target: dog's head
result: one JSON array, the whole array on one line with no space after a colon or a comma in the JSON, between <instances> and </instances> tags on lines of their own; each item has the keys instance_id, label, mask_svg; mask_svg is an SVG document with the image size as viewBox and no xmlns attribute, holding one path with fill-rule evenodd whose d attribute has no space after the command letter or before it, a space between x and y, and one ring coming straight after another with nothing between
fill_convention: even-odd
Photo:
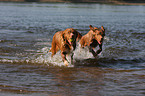
<instances>
[{"instance_id":1,"label":"dog's head","mask_svg":"<svg viewBox=\"0 0 145 96\"><path fill-rule=\"evenodd\" d=\"M72 28L68 28L62 32L64 33L62 34L64 39L71 45L74 43L76 43L76 39L79 38L79 34L80 36L79 32L76 31L76 30Z\"/></svg>"},{"instance_id":2,"label":"dog's head","mask_svg":"<svg viewBox=\"0 0 145 96\"><path fill-rule=\"evenodd\" d=\"M91 35L92 33L92 39L94 39L99 43L97 44L102 44L103 42L103 41L105 34L105 30L103 26L101 28L93 27L92 25L88 26L90 27Z\"/></svg>"}]
</instances>

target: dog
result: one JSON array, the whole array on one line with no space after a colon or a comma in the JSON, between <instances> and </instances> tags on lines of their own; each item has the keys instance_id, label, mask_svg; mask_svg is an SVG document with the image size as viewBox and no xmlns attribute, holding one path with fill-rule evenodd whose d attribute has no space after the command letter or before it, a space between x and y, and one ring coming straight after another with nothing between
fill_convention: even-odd
<instances>
[{"instance_id":1,"label":"dog","mask_svg":"<svg viewBox=\"0 0 145 96\"><path fill-rule=\"evenodd\" d=\"M95 58L96 58L98 54L102 51L102 46L105 34L105 30L103 26L101 28L93 27L92 25L88 26L90 27L90 31L85 35L83 36L82 37L80 41L81 48L85 48L83 47L88 46L89 50L93 55ZM94 49L95 48L98 46L98 44L100 49L95 52Z\"/></svg>"},{"instance_id":2,"label":"dog","mask_svg":"<svg viewBox=\"0 0 145 96\"><path fill-rule=\"evenodd\" d=\"M75 50L76 46L76 42L81 39L82 36L79 32L72 28L68 28L63 31L59 31L54 34L52 42L52 46L50 50L48 51L53 53L52 54L51 56L53 57L60 49L61 51L61 56L63 61L66 67L67 66L69 65L68 59L67 61L66 55L70 54L71 52L71 65L73 62L73 53L74 55L73 51Z\"/></svg>"}]
</instances>

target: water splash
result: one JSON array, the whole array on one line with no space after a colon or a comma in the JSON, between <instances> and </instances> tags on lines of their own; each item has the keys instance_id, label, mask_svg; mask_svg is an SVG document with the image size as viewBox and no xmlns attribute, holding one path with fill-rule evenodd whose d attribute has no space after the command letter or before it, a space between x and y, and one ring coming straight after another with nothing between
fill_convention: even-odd
<instances>
[{"instance_id":1,"label":"water splash","mask_svg":"<svg viewBox=\"0 0 145 96\"><path fill-rule=\"evenodd\" d=\"M62 58L59 50L53 57L51 57L51 53L47 51L49 51L49 48L47 47L45 47L40 50L38 50L38 52L42 52L44 54L42 55L41 55L34 60L35 62L47 64L47 65L52 64L55 66L64 66L64 64L62 60ZM83 48L85 49L80 48L80 46L79 44L74 52L74 58L73 63L76 63L76 60L81 60L89 58L92 58L92 54L89 52L88 48ZM71 59L70 55L67 56L68 61L72 60ZM72 67L75 66L71 64L67 67Z\"/></svg>"}]
</instances>

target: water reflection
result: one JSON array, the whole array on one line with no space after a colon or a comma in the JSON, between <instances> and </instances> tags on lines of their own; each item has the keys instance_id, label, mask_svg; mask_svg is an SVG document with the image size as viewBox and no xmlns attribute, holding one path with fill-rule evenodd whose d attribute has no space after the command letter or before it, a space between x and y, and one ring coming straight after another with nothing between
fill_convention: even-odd
<instances>
[{"instance_id":1,"label":"water reflection","mask_svg":"<svg viewBox=\"0 0 145 96\"><path fill-rule=\"evenodd\" d=\"M53 73L56 77L56 81L59 83L55 85L58 87L58 93L72 96L76 95L80 95L80 94L84 95L99 94L99 90L100 90L102 85L103 85L102 79L104 76L104 72L101 70L97 68L92 68L90 71L90 68L60 68L58 71L58 69L51 73Z\"/></svg>"}]
</instances>

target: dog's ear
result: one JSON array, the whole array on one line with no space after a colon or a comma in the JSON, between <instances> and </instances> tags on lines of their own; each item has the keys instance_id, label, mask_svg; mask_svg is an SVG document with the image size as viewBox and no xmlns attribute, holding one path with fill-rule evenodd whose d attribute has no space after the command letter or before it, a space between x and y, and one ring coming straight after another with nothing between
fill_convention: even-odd
<instances>
[{"instance_id":1,"label":"dog's ear","mask_svg":"<svg viewBox=\"0 0 145 96\"><path fill-rule=\"evenodd\" d=\"M65 39L64 35L64 31L61 35L62 39L64 40Z\"/></svg>"},{"instance_id":2,"label":"dog's ear","mask_svg":"<svg viewBox=\"0 0 145 96\"><path fill-rule=\"evenodd\" d=\"M103 26L101 26L102 31L106 32L105 31L105 30Z\"/></svg>"},{"instance_id":3,"label":"dog's ear","mask_svg":"<svg viewBox=\"0 0 145 96\"><path fill-rule=\"evenodd\" d=\"M76 32L77 38L76 36L77 41L81 39L82 35L77 31Z\"/></svg>"},{"instance_id":4,"label":"dog's ear","mask_svg":"<svg viewBox=\"0 0 145 96\"><path fill-rule=\"evenodd\" d=\"M89 25L91 31L92 30L94 29L92 25Z\"/></svg>"},{"instance_id":5,"label":"dog's ear","mask_svg":"<svg viewBox=\"0 0 145 96\"><path fill-rule=\"evenodd\" d=\"M101 26L101 28L103 32L103 33L105 37L105 30L103 26Z\"/></svg>"},{"instance_id":6,"label":"dog's ear","mask_svg":"<svg viewBox=\"0 0 145 96\"><path fill-rule=\"evenodd\" d=\"M61 35L62 38L65 42L66 39L65 34L67 30L64 30Z\"/></svg>"}]
</instances>

